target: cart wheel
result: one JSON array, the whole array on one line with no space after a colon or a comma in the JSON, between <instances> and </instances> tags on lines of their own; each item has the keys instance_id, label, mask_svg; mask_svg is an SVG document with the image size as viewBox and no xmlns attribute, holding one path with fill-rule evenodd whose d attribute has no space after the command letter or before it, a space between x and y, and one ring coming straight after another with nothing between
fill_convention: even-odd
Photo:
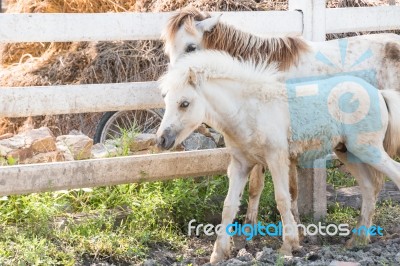
<instances>
[{"instance_id":1,"label":"cart wheel","mask_svg":"<svg viewBox=\"0 0 400 266\"><path fill-rule=\"evenodd\" d=\"M134 128L138 131L142 133L156 133L162 119L162 110L158 109L152 110L139 110L106 112L101 118L99 123L96 128L96 131L94 137L94 143L104 143L108 139L114 139L120 137L122 134L123 130L130 130Z\"/></svg>"}]
</instances>

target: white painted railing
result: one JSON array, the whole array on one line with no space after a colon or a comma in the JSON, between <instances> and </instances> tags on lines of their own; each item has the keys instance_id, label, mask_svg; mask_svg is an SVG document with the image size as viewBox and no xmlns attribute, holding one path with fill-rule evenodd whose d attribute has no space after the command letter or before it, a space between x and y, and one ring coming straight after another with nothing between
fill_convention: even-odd
<instances>
[{"instance_id":1,"label":"white painted railing","mask_svg":"<svg viewBox=\"0 0 400 266\"><path fill-rule=\"evenodd\" d=\"M225 148L213 150L116 158L35 165L26 165L7 167L0 167L0 195L26 193L40 191L143 181L160 180L182 176L191 176L221 173L226 170L228 156ZM0 14L0 43L16 42L104 41L158 39L171 13L106 13L104 14ZM323 42L327 33L400 29L400 6L380 7L325 9L325 0L290 0L288 11L254 12L223 12L222 21L258 35L281 34L303 34L306 39ZM163 106L155 82L56 86L42 87L0 88L0 117L22 117L26 116L136 109L157 108ZM313 182L324 178L324 171L310 171L319 175L300 181L309 189L304 193L311 194L313 200L302 205L310 206L313 211L323 213L325 206L317 206L314 198L318 198L325 193L324 182Z\"/></svg>"}]
</instances>

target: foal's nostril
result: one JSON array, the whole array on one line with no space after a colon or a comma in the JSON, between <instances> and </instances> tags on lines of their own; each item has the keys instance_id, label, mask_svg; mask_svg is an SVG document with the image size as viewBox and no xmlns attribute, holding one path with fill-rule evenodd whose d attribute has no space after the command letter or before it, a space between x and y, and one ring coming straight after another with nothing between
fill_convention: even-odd
<instances>
[{"instance_id":1,"label":"foal's nostril","mask_svg":"<svg viewBox=\"0 0 400 266\"><path fill-rule=\"evenodd\" d=\"M163 136L161 136L160 139L159 144L161 147L165 147L166 145L166 138Z\"/></svg>"}]
</instances>

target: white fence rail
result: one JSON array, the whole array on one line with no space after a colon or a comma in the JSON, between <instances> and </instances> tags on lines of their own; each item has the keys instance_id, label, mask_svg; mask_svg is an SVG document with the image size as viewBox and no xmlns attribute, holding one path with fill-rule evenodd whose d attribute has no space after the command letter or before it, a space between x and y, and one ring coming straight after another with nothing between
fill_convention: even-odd
<instances>
[{"instance_id":1,"label":"white fence rail","mask_svg":"<svg viewBox=\"0 0 400 266\"><path fill-rule=\"evenodd\" d=\"M369 7L349 8L331 9L327 9L326 18L326 33L340 33L344 32L367 31L398 30L400 29L400 6L382 6L380 7Z\"/></svg>"},{"instance_id":2,"label":"white fence rail","mask_svg":"<svg viewBox=\"0 0 400 266\"><path fill-rule=\"evenodd\" d=\"M47 86L2 88L0 98L0 114L4 117L21 117L43 115L68 114L90 112L97 112L121 110L132 110L141 109L160 108L164 106L162 98L157 87L157 82L136 82L134 83L91 84L81 85Z\"/></svg>"},{"instance_id":3,"label":"white fence rail","mask_svg":"<svg viewBox=\"0 0 400 266\"><path fill-rule=\"evenodd\" d=\"M35 165L26 165L7 167L0 167L0 195L25 193L51 190L155 180L162 180L182 176L191 176L220 173L225 171L229 159L225 148L203 151L139 156ZM171 13L107 13L105 14L0 14L0 43L17 42L104 41L158 39ZM305 0L290 0L289 5L290 11L250 12L223 12L221 20L243 30L259 35L280 34L303 34L306 39L323 42L327 33L400 29L400 6L359 8L325 9L325 1ZM163 105L154 81L142 83L132 83L11 88L0 88L0 117L21 117L25 116L135 109L158 108ZM324 182L315 182L309 178L300 183L312 191L311 200L316 195L324 195L325 191ZM310 205L314 211L324 212L314 207L315 200L302 205Z\"/></svg>"},{"instance_id":4,"label":"white fence rail","mask_svg":"<svg viewBox=\"0 0 400 266\"><path fill-rule=\"evenodd\" d=\"M127 40L150 40L159 39L161 32L172 13L107 13L85 14L53 14L1 14L0 21L1 28L0 33L0 42L58 42L81 41L104 41ZM316 24L312 27L316 35L324 35L328 33L336 33L362 31L368 31L391 30L400 28L400 6L385 6L380 7L317 9L314 14L317 18L312 19L311 12L304 22ZM305 23L303 28L303 13L296 11L255 11L253 12L213 12L223 14L221 21L228 23L238 28L258 35L283 34L301 34L306 27L312 28ZM300 8L301 0L290 6L294 9Z\"/></svg>"},{"instance_id":5,"label":"white fence rail","mask_svg":"<svg viewBox=\"0 0 400 266\"><path fill-rule=\"evenodd\" d=\"M216 149L212 150L208 150L168 153L100 159L55 163L26 165L3 167L0 171L0 195L5 195L38 192L53 190L69 189L138 182L161 180L166 180L179 177L193 177L225 173L229 158L229 155L225 149Z\"/></svg>"},{"instance_id":6,"label":"white fence rail","mask_svg":"<svg viewBox=\"0 0 400 266\"><path fill-rule=\"evenodd\" d=\"M37 13L33 14L2 14L0 17L0 25L7 25L7 27L2 27L0 33L0 42L58 42L81 41L104 41L127 40L150 40L159 39L162 31L172 13L168 12L165 13L108 13L86 14L41 14ZM262 35L269 34L283 33L290 34L298 34L302 32L302 17L301 13L294 11L281 12L277 11L269 12L223 12L222 20L235 26L243 30Z\"/></svg>"}]
</instances>

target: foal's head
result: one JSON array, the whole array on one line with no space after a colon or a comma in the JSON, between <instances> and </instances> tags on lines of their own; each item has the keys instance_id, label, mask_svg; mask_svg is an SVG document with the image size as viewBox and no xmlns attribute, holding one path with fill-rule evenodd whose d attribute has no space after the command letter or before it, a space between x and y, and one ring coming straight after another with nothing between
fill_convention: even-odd
<instances>
[{"instance_id":1,"label":"foal's head","mask_svg":"<svg viewBox=\"0 0 400 266\"><path fill-rule=\"evenodd\" d=\"M205 115L205 102L199 95L200 80L202 75L191 68L187 68L186 70L178 69L172 69L165 75L161 79L161 83L160 85L165 104L165 113L161 124L157 133L158 141L158 146L164 149L171 149L184 140L196 129L200 126L204 119Z\"/></svg>"},{"instance_id":2,"label":"foal's head","mask_svg":"<svg viewBox=\"0 0 400 266\"><path fill-rule=\"evenodd\" d=\"M215 16L211 17L208 13L202 13L198 10L192 7L187 7L171 18L164 32L162 37L165 43L165 51L169 58L172 66L180 56L194 51L203 49L203 34L210 31L215 27L219 20L220 16Z\"/></svg>"}]
</instances>

